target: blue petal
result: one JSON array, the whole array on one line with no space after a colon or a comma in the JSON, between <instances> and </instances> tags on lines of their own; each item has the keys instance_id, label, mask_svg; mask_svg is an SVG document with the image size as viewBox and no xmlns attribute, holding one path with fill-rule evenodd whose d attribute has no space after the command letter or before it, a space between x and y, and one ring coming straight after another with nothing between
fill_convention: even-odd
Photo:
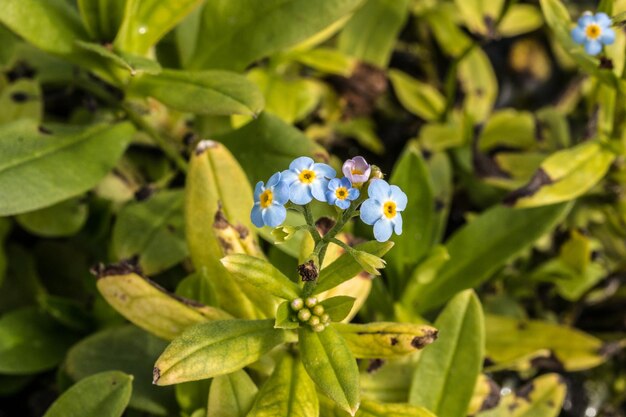
<instances>
[{"instance_id":1,"label":"blue petal","mask_svg":"<svg viewBox=\"0 0 626 417\"><path fill-rule=\"evenodd\" d=\"M608 28L612 25L612 21L610 17L605 13L601 12L598 12L594 17L595 22L602 28Z\"/></svg>"},{"instance_id":2,"label":"blue petal","mask_svg":"<svg viewBox=\"0 0 626 417\"><path fill-rule=\"evenodd\" d=\"M325 193L326 200L329 204L333 205L335 204L335 200L337 199L334 191L330 190Z\"/></svg>"},{"instance_id":3,"label":"blue petal","mask_svg":"<svg viewBox=\"0 0 626 417\"><path fill-rule=\"evenodd\" d=\"M348 199L351 200L355 200L359 197L360 193L359 190L358 190L354 188L350 188L348 194Z\"/></svg>"},{"instance_id":4,"label":"blue petal","mask_svg":"<svg viewBox=\"0 0 626 417\"><path fill-rule=\"evenodd\" d=\"M589 24L594 22L595 21L594 16L590 13L587 12L580 17L578 21L578 26L582 28L583 29Z\"/></svg>"},{"instance_id":5,"label":"blue petal","mask_svg":"<svg viewBox=\"0 0 626 417\"><path fill-rule=\"evenodd\" d=\"M313 159L309 157L300 157L293 160L289 166L289 170L294 171L301 171L305 169L311 169L311 167L314 163Z\"/></svg>"},{"instance_id":6,"label":"blue petal","mask_svg":"<svg viewBox=\"0 0 626 417\"><path fill-rule=\"evenodd\" d=\"M336 176L336 172L333 168L326 164L320 163L315 163L313 166L313 170L318 176L325 177L329 179L335 178Z\"/></svg>"},{"instance_id":7,"label":"blue petal","mask_svg":"<svg viewBox=\"0 0 626 417\"><path fill-rule=\"evenodd\" d=\"M310 185L310 191L313 197L319 201L326 202L325 192L328 188L328 180L324 179L316 179Z\"/></svg>"},{"instance_id":8,"label":"blue petal","mask_svg":"<svg viewBox=\"0 0 626 417\"><path fill-rule=\"evenodd\" d=\"M408 200L406 195L398 186L392 185L390 187L390 192L392 200L396 203L397 207L396 206L397 211L402 211L406 208Z\"/></svg>"},{"instance_id":9,"label":"blue petal","mask_svg":"<svg viewBox=\"0 0 626 417\"><path fill-rule=\"evenodd\" d=\"M305 184L299 182L295 182L290 186L289 191L289 199L294 203L299 205L308 204L312 199L311 191L309 186Z\"/></svg>"},{"instance_id":10,"label":"blue petal","mask_svg":"<svg viewBox=\"0 0 626 417\"><path fill-rule=\"evenodd\" d=\"M582 44L586 41L587 37L586 38L585 30L579 26L576 26L576 27L572 29L571 34L573 40L578 44Z\"/></svg>"},{"instance_id":11,"label":"blue petal","mask_svg":"<svg viewBox=\"0 0 626 417\"><path fill-rule=\"evenodd\" d=\"M274 174L273 174L268 181L266 187L269 188L274 186L280 182L281 178L281 174L282 173L278 172Z\"/></svg>"},{"instance_id":12,"label":"blue petal","mask_svg":"<svg viewBox=\"0 0 626 417\"><path fill-rule=\"evenodd\" d=\"M605 45L610 45L614 43L615 39L615 32L614 30L610 28L605 28L607 29L604 29L600 38L600 42L604 44Z\"/></svg>"},{"instance_id":13,"label":"blue petal","mask_svg":"<svg viewBox=\"0 0 626 417\"><path fill-rule=\"evenodd\" d=\"M382 203L388 199L390 193L390 189L389 184L385 181L381 179L374 179L370 184L368 190L368 196L375 199Z\"/></svg>"},{"instance_id":14,"label":"blue petal","mask_svg":"<svg viewBox=\"0 0 626 417\"><path fill-rule=\"evenodd\" d=\"M286 170L281 173L281 180L287 184L290 185L298 181L298 175L295 171Z\"/></svg>"},{"instance_id":15,"label":"blue petal","mask_svg":"<svg viewBox=\"0 0 626 417\"><path fill-rule=\"evenodd\" d=\"M255 201L259 201L260 195L265 189L263 181L259 181L256 185L254 191L254 199Z\"/></svg>"},{"instance_id":16,"label":"blue petal","mask_svg":"<svg viewBox=\"0 0 626 417\"><path fill-rule=\"evenodd\" d=\"M588 40L585 44L585 50L589 55L594 56L600 53L602 49L602 45L599 41L595 40Z\"/></svg>"},{"instance_id":17,"label":"blue petal","mask_svg":"<svg viewBox=\"0 0 626 417\"><path fill-rule=\"evenodd\" d=\"M394 227L394 231L397 235L401 235L402 234L402 230L403 222L402 217L400 213L397 213L396 217L393 219Z\"/></svg>"},{"instance_id":18,"label":"blue petal","mask_svg":"<svg viewBox=\"0 0 626 417\"><path fill-rule=\"evenodd\" d=\"M341 183L339 179L335 178L334 178L330 180L328 184L328 189L330 190L334 190L339 187Z\"/></svg>"},{"instance_id":19,"label":"blue petal","mask_svg":"<svg viewBox=\"0 0 626 417\"><path fill-rule=\"evenodd\" d=\"M261 209L259 204L258 203L253 206L253 207L251 211L251 220L254 225L259 228L264 226L264 222L262 216L262 209Z\"/></svg>"},{"instance_id":20,"label":"blue petal","mask_svg":"<svg viewBox=\"0 0 626 417\"><path fill-rule=\"evenodd\" d=\"M342 200L338 199L335 201L335 205L344 210L351 206L349 205L351 204L349 200Z\"/></svg>"},{"instance_id":21,"label":"blue petal","mask_svg":"<svg viewBox=\"0 0 626 417\"><path fill-rule=\"evenodd\" d=\"M287 210L283 206L271 204L268 208L262 210L262 215L264 223L270 227L274 227L278 226L283 223L286 217Z\"/></svg>"},{"instance_id":22,"label":"blue petal","mask_svg":"<svg viewBox=\"0 0 626 417\"><path fill-rule=\"evenodd\" d=\"M342 186L348 189L350 189L352 186L352 184L349 178L345 177L343 177L340 181L339 179L341 186Z\"/></svg>"},{"instance_id":23,"label":"blue petal","mask_svg":"<svg viewBox=\"0 0 626 417\"><path fill-rule=\"evenodd\" d=\"M280 205L283 205L287 203L289 199L289 186L287 183L280 181L273 189L273 202Z\"/></svg>"},{"instance_id":24,"label":"blue petal","mask_svg":"<svg viewBox=\"0 0 626 417\"><path fill-rule=\"evenodd\" d=\"M373 229L376 240L380 242L384 242L388 241L392 234L393 228L392 222L386 219L380 218L374 225Z\"/></svg>"},{"instance_id":25,"label":"blue petal","mask_svg":"<svg viewBox=\"0 0 626 417\"><path fill-rule=\"evenodd\" d=\"M373 199L368 199L361 205L360 212L360 217L363 222L369 225L372 225L383 216L382 208L380 204Z\"/></svg>"}]
</instances>

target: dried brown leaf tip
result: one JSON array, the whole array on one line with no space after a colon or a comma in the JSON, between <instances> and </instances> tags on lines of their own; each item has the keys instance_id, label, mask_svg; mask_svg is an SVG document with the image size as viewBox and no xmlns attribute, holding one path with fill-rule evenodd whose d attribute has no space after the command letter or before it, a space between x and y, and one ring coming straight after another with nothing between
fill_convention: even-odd
<instances>
[{"instance_id":1,"label":"dried brown leaf tip","mask_svg":"<svg viewBox=\"0 0 626 417\"><path fill-rule=\"evenodd\" d=\"M134 256L134 257L120 261L121 262L106 265L102 263L98 263L90 268L90 272L98 279L109 276L120 275L124 275L132 273L143 276L141 268L139 264L139 256Z\"/></svg>"},{"instance_id":2,"label":"dried brown leaf tip","mask_svg":"<svg viewBox=\"0 0 626 417\"><path fill-rule=\"evenodd\" d=\"M438 330L434 329L427 329L422 336L417 336L412 339L411 344L414 348L418 349L422 349L436 340L438 336Z\"/></svg>"}]
</instances>

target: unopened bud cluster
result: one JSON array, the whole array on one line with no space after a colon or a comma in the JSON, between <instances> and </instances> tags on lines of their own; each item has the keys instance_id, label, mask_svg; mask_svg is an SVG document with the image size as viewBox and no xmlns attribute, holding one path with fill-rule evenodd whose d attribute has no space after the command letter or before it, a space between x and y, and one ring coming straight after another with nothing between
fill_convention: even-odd
<instances>
[{"instance_id":1,"label":"unopened bud cluster","mask_svg":"<svg viewBox=\"0 0 626 417\"><path fill-rule=\"evenodd\" d=\"M324 308L315 297L309 297L305 299L297 298L291 301L290 306L294 312L297 319L301 324L309 325L314 332L321 332L327 327L331 320L329 315L325 313Z\"/></svg>"}]
</instances>

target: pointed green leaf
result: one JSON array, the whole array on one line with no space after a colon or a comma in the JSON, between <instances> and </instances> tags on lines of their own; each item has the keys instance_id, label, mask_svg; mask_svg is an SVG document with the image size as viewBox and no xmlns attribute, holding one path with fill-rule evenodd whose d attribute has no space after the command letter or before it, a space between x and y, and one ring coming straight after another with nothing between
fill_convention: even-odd
<instances>
[{"instance_id":1,"label":"pointed green leaf","mask_svg":"<svg viewBox=\"0 0 626 417\"><path fill-rule=\"evenodd\" d=\"M158 359L155 365L153 382L158 385L166 385L209 378L230 373L240 369L258 360L267 352L284 341L286 335L284 331L273 327L275 321L271 320L234 320L216 321L199 324L188 329L179 337L172 342Z\"/></svg>"},{"instance_id":2,"label":"pointed green leaf","mask_svg":"<svg viewBox=\"0 0 626 417\"><path fill-rule=\"evenodd\" d=\"M295 315L295 313L290 306L290 301L285 301L280 304L276 311L275 328L286 329L294 329L299 328L300 324Z\"/></svg>"},{"instance_id":3,"label":"pointed green leaf","mask_svg":"<svg viewBox=\"0 0 626 417\"><path fill-rule=\"evenodd\" d=\"M333 327L328 327L321 332L314 332L307 328L300 328L298 333L302 362L311 379L317 384L318 389L335 401L340 407L354 415L358 409L360 401L359 388L359 371L354 357L345 341Z\"/></svg>"},{"instance_id":4,"label":"pointed green leaf","mask_svg":"<svg viewBox=\"0 0 626 417\"><path fill-rule=\"evenodd\" d=\"M57 128L50 134L41 133L36 123L28 120L21 120L0 127L0 187L3 191L3 197L0 203L0 216L11 215L43 208L80 194L95 186L104 175L111 170L126 147L134 131L133 127L128 122L114 125L99 124L84 128Z\"/></svg>"},{"instance_id":5,"label":"pointed green leaf","mask_svg":"<svg viewBox=\"0 0 626 417\"><path fill-rule=\"evenodd\" d=\"M183 212L184 194L181 189L176 191L162 191L145 201L129 203L119 212L113 229L112 242L112 250L118 260L128 259L138 256L139 265L145 274L152 275L172 267L184 259L188 254L184 236L184 225Z\"/></svg>"},{"instance_id":6,"label":"pointed green leaf","mask_svg":"<svg viewBox=\"0 0 626 417\"><path fill-rule=\"evenodd\" d=\"M93 39L111 42L115 37L123 18L126 0L78 0L77 3L82 20L87 30Z\"/></svg>"},{"instance_id":7,"label":"pointed green leaf","mask_svg":"<svg viewBox=\"0 0 626 417\"><path fill-rule=\"evenodd\" d=\"M318 294L333 288L359 274L363 269L360 264L356 261L352 255L348 253L344 253L335 261L325 268L321 270L318 280L319 282L315 289L314 294ZM354 249L362 251L381 257L385 255L395 244L392 242L382 242L371 241L355 246Z\"/></svg>"},{"instance_id":8,"label":"pointed green leaf","mask_svg":"<svg viewBox=\"0 0 626 417\"><path fill-rule=\"evenodd\" d=\"M424 348L437 340L438 331L430 326L405 323L379 322L373 322L366 324L351 324L334 323L333 327L345 340L354 356L358 358L392 358L413 353Z\"/></svg>"},{"instance_id":9,"label":"pointed green leaf","mask_svg":"<svg viewBox=\"0 0 626 417\"><path fill-rule=\"evenodd\" d=\"M434 281L420 285L413 302L414 307L420 312L428 311L440 305L460 290L477 286L489 278L494 272L520 252L527 248L540 237L552 228L569 210L569 205L562 204L530 209L520 210L497 206L486 211L460 229L445 243L450 259L442 268ZM482 242L478 246L475 242Z\"/></svg>"},{"instance_id":10,"label":"pointed green leaf","mask_svg":"<svg viewBox=\"0 0 626 417\"><path fill-rule=\"evenodd\" d=\"M187 328L195 324L210 320L219 320L232 317L218 308L206 306L168 293L155 283L132 272L119 274L113 269L111 275L101 274L97 282L98 289L102 295L112 307L129 320L138 326L164 339L171 340L177 337Z\"/></svg>"},{"instance_id":11,"label":"pointed green leaf","mask_svg":"<svg viewBox=\"0 0 626 417\"><path fill-rule=\"evenodd\" d=\"M382 403L364 399L355 417L437 417L425 408L401 403ZM325 417L348 417L350 414L340 409L331 401L324 397L320 397L321 415Z\"/></svg>"},{"instance_id":12,"label":"pointed green leaf","mask_svg":"<svg viewBox=\"0 0 626 417\"><path fill-rule=\"evenodd\" d=\"M140 73L157 74L162 71L161 65L157 61L147 58L122 52L112 50L98 43L80 41L76 41L76 45L80 48L93 53L105 59L116 66L126 69L132 77Z\"/></svg>"},{"instance_id":13,"label":"pointed green leaf","mask_svg":"<svg viewBox=\"0 0 626 417\"><path fill-rule=\"evenodd\" d=\"M336 297L327 298L319 303L324 307L324 313L329 315L333 322L339 322L345 319L351 311L354 305L356 300L354 297L344 296L334 296Z\"/></svg>"},{"instance_id":14,"label":"pointed green leaf","mask_svg":"<svg viewBox=\"0 0 626 417\"><path fill-rule=\"evenodd\" d=\"M78 381L100 372L118 370L133 376L131 397L129 407L149 413L164 416L176 409L176 403L173 390L169 387L157 387L152 384L148 374L155 361L168 343L132 325L127 325L103 330L93 334L83 339L69 350L64 366L64 370L73 380Z\"/></svg>"},{"instance_id":15,"label":"pointed green leaf","mask_svg":"<svg viewBox=\"0 0 626 417\"><path fill-rule=\"evenodd\" d=\"M498 27L498 33L504 37L512 37L531 32L539 28L543 25L543 17L541 12L536 6L528 4L513 4L506 13L504 17L501 21Z\"/></svg>"},{"instance_id":16,"label":"pointed green leaf","mask_svg":"<svg viewBox=\"0 0 626 417\"><path fill-rule=\"evenodd\" d=\"M221 261L225 268L237 279L255 286L262 290L281 298L291 300L298 297L300 293L300 289L297 285L271 264L264 260L251 256L243 254L234 254L222 258Z\"/></svg>"},{"instance_id":17,"label":"pointed green leaf","mask_svg":"<svg viewBox=\"0 0 626 417\"><path fill-rule=\"evenodd\" d=\"M435 322L437 328L444 329L437 342L425 350L421 355L414 376L409 395L409 403L427 408L440 417L457 417L465 414L471 399L483 363L485 340L485 327L481 305L473 291L467 290L457 295L451 300Z\"/></svg>"},{"instance_id":18,"label":"pointed green leaf","mask_svg":"<svg viewBox=\"0 0 626 417\"><path fill-rule=\"evenodd\" d=\"M389 78L396 94L400 102L405 109L423 119L428 121L437 120L445 109L446 105L445 99L441 93L434 87L427 83L421 82L408 75L403 72L393 69L389 71Z\"/></svg>"},{"instance_id":19,"label":"pointed green leaf","mask_svg":"<svg viewBox=\"0 0 626 417\"><path fill-rule=\"evenodd\" d=\"M60 396L45 413L44 417L82 417L87 416L110 417L121 417L130 399L132 388L132 377L116 370L97 374L80 381Z\"/></svg>"},{"instance_id":20,"label":"pointed green leaf","mask_svg":"<svg viewBox=\"0 0 626 417\"><path fill-rule=\"evenodd\" d=\"M458 69L458 77L465 95L463 106L464 110L472 117L473 122L479 123L485 120L491 112L495 103L498 91L497 79L492 66L485 52L478 47L474 47L460 63Z\"/></svg>"},{"instance_id":21,"label":"pointed green leaf","mask_svg":"<svg viewBox=\"0 0 626 417\"><path fill-rule=\"evenodd\" d=\"M214 378L210 390L208 404L208 412L207 417L246 417L251 408L258 391L257 387L248 375L244 370L239 370L232 373Z\"/></svg>"},{"instance_id":22,"label":"pointed green leaf","mask_svg":"<svg viewBox=\"0 0 626 417\"><path fill-rule=\"evenodd\" d=\"M256 85L243 76L225 71L201 71L193 72L174 70L164 70L155 75L145 74L136 77L131 80L130 89L134 94L153 97L167 106L179 111L205 115L224 115L239 114L255 116L261 112L264 106L264 98Z\"/></svg>"},{"instance_id":23,"label":"pointed green leaf","mask_svg":"<svg viewBox=\"0 0 626 417\"><path fill-rule=\"evenodd\" d=\"M263 385L250 412L246 417L272 417L276 416L287 417L306 417L319 415L319 406L315 384L306 372L300 360L293 357L290 353L286 353L270 377Z\"/></svg>"}]
</instances>

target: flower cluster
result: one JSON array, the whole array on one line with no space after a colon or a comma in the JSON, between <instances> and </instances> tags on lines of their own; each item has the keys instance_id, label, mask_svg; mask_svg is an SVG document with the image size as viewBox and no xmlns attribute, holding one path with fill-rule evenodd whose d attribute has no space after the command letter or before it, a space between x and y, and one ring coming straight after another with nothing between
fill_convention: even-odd
<instances>
[{"instance_id":1,"label":"flower cluster","mask_svg":"<svg viewBox=\"0 0 626 417\"><path fill-rule=\"evenodd\" d=\"M611 28L612 24L611 18L606 14L601 12L594 15L590 12L585 12L579 19L576 27L572 29L571 34L572 38L575 42L584 46L586 53L592 56L598 55L602 51L603 45L610 45L614 43L615 39L615 31Z\"/></svg>"},{"instance_id":2,"label":"flower cluster","mask_svg":"<svg viewBox=\"0 0 626 417\"><path fill-rule=\"evenodd\" d=\"M262 180L257 183L254 192L254 204L251 214L251 221L258 227L268 226L277 228L285 221L288 207L298 210L298 206L305 206L315 200L332 205L343 211L350 211L348 218L361 205L360 217L364 223L373 226L375 238L381 242L388 241L394 231L398 236L402 231L402 212L407 206L407 196L399 187L392 185L372 174L373 170L363 157L359 156L345 161L342 168L343 178L337 178L335 169L324 163L317 163L309 157L300 157L291 162L287 170L275 173L265 184ZM287 226L278 230L283 240L293 234L293 230L287 230ZM368 199L363 198L366 189Z\"/></svg>"},{"instance_id":3,"label":"flower cluster","mask_svg":"<svg viewBox=\"0 0 626 417\"><path fill-rule=\"evenodd\" d=\"M292 321L301 323L310 326L312 331L321 332L330 324L331 320L329 314L325 313L325 310L322 304L318 303L317 297L309 297L304 300L301 298L297 298L291 301L290 306L294 314L292 318Z\"/></svg>"}]
</instances>

